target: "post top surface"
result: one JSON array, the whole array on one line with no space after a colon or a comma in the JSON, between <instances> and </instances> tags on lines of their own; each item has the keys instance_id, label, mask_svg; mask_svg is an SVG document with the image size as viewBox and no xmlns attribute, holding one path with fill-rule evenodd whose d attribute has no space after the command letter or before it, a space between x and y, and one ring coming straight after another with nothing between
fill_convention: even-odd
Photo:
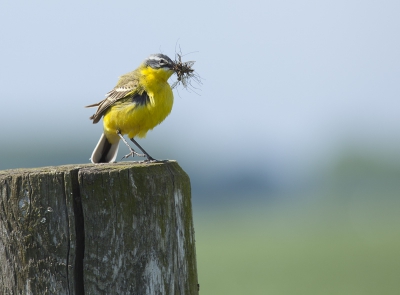
<instances>
[{"instance_id":1,"label":"post top surface","mask_svg":"<svg viewBox=\"0 0 400 295\"><path fill-rule=\"evenodd\" d=\"M158 166L168 164L177 164L176 160L164 160L161 161L150 163L143 162L127 161L115 163L87 164L72 164L56 166L50 166L31 168L18 168L14 169L0 170L0 177L5 176L17 174L22 174L29 173L27 174L38 173L60 173L73 170L89 170L94 172L97 171L105 171L122 170L134 168L142 168Z\"/></svg>"}]
</instances>

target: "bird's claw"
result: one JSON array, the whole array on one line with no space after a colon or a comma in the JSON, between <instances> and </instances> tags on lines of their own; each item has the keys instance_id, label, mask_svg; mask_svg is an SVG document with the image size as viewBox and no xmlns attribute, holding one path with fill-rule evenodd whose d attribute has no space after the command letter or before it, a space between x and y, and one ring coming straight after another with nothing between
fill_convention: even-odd
<instances>
[{"instance_id":1,"label":"bird's claw","mask_svg":"<svg viewBox=\"0 0 400 295\"><path fill-rule=\"evenodd\" d=\"M122 157L121 160L129 157L132 156L132 159L135 155L141 157L146 157L146 155L137 153L137 152L132 149L130 149L130 153Z\"/></svg>"},{"instance_id":2,"label":"bird's claw","mask_svg":"<svg viewBox=\"0 0 400 295\"><path fill-rule=\"evenodd\" d=\"M151 163L162 162L162 161L155 159L151 157L147 157L145 154L146 159L138 162L139 163L147 164Z\"/></svg>"},{"instance_id":3,"label":"bird's claw","mask_svg":"<svg viewBox=\"0 0 400 295\"><path fill-rule=\"evenodd\" d=\"M151 157L146 159L142 162L148 163L151 163L158 162L158 160Z\"/></svg>"}]
</instances>

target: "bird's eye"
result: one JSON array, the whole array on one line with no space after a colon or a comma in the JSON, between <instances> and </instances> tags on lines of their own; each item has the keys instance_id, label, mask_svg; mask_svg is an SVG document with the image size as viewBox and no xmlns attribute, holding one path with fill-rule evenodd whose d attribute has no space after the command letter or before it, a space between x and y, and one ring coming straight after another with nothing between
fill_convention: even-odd
<instances>
[{"instance_id":1,"label":"bird's eye","mask_svg":"<svg viewBox=\"0 0 400 295\"><path fill-rule=\"evenodd\" d=\"M167 63L166 60L162 59L160 61L161 66L162 65L163 65Z\"/></svg>"}]
</instances>

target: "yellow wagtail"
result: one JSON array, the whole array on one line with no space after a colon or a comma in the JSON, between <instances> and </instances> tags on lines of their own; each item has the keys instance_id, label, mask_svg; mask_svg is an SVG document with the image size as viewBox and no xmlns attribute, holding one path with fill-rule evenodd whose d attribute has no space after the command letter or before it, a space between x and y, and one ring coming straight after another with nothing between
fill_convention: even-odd
<instances>
[{"instance_id":1,"label":"yellow wagtail","mask_svg":"<svg viewBox=\"0 0 400 295\"><path fill-rule=\"evenodd\" d=\"M114 162L117 156L119 140L121 139L129 148L130 153L122 158L137 155L146 157L148 161L155 161L134 139L134 137L145 137L146 133L162 122L168 116L171 111L173 103L173 93L171 87L167 81L174 72L174 63L168 56L161 54L153 54L148 57L137 69L120 77L118 82L114 89L107 93L106 98L98 103L87 106L88 107L98 107L96 113L89 118L96 124L103 116L103 133L91 156L91 163L101 163ZM130 139L144 154L139 154L133 149L129 145L123 137L126 133Z\"/></svg>"}]
</instances>

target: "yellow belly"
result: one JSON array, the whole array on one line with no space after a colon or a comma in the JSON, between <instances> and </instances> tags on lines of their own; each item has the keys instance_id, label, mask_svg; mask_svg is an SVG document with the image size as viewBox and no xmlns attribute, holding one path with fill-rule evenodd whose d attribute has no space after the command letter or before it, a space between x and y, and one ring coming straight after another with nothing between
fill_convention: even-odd
<instances>
[{"instance_id":1,"label":"yellow belly","mask_svg":"<svg viewBox=\"0 0 400 295\"><path fill-rule=\"evenodd\" d=\"M103 119L104 133L110 143L115 143L119 141L119 137L116 131L120 131L123 135L127 134L131 138L138 136L139 137L145 137L146 133L162 122L170 113L173 105L173 94L169 84L165 82L166 83L158 83L154 89L156 91L147 91L150 101L144 105L138 105L133 103L131 99L118 101L107 110Z\"/></svg>"}]
</instances>

